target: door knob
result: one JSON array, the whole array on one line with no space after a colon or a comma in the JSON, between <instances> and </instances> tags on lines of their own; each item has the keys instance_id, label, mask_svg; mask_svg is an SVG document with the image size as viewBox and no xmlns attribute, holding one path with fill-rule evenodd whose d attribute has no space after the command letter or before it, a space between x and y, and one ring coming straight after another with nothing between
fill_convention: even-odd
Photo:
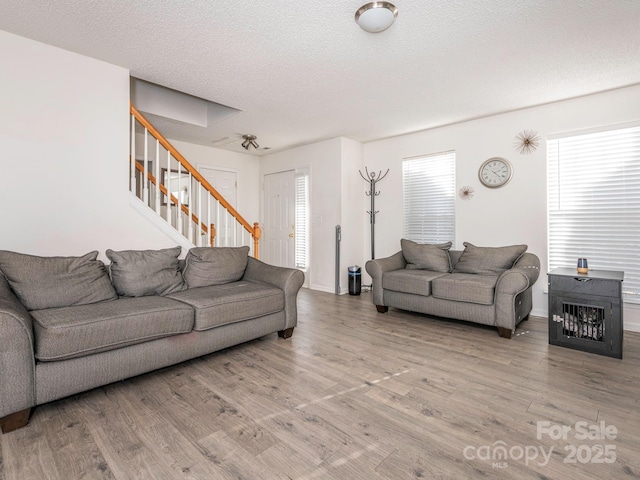
<instances>
[{"instance_id":1,"label":"door knob","mask_svg":"<svg viewBox=\"0 0 640 480\"><path fill-rule=\"evenodd\" d=\"M290 233L289 236L290 238L294 238L294 233Z\"/></svg>"}]
</instances>

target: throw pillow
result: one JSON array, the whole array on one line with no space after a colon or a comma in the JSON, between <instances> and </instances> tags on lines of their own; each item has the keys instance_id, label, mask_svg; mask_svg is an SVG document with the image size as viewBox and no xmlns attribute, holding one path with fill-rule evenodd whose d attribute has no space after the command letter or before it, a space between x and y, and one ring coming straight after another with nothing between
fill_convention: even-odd
<instances>
[{"instance_id":1,"label":"throw pillow","mask_svg":"<svg viewBox=\"0 0 640 480\"><path fill-rule=\"evenodd\" d=\"M132 250L120 251L107 250L106 255L111 261L110 269L112 282L119 296L138 297L152 295L164 295L186 289L180 267L179 256L182 248L178 246L172 248L157 250L146 250L136 251Z\"/></svg>"},{"instance_id":2,"label":"throw pillow","mask_svg":"<svg viewBox=\"0 0 640 480\"><path fill-rule=\"evenodd\" d=\"M449 251L452 245L452 241L441 244L419 244L410 240L405 239L401 239L401 244L402 252L407 264L407 269L423 269L438 272L445 272L447 273L451 271L451 265Z\"/></svg>"},{"instance_id":3,"label":"throw pillow","mask_svg":"<svg viewBox=\"0 0 640 480\"><path fill-rule=\"evenodd\" d=\"M184 278L189 288L224 284L239 280L244 274L248 260L249 247L245 246L241 247L196 247L189 250L185 260Z\"/></svg>"},{"instance_id":4,"label":"throw pillow","mask_svg":"<svg viewBox=\"0 0 640 480\"><path fill-rule=\"evenodd\" d=\"M117 295L111 283L105 266L102 261L97 260L98 251L93 251L81 257L42 257L17 253L9 251L0 251L0 269L4 274L16 295L28 310L34 310L87 304L116 299Z\"/></svg>"},{"instance_id":5,"label":"throw pillow","mask_svg":"<svg viewBox=\"0 0 640 480\"><path fill-rule=\"evenodd\" d=\"M513 265L527 249L528 245L517 245L498 247L478 247L467 242L463 242L465 248L452 272L481 274L488 275L498 275L512 267Z\"/></svg>"}]
</instances>

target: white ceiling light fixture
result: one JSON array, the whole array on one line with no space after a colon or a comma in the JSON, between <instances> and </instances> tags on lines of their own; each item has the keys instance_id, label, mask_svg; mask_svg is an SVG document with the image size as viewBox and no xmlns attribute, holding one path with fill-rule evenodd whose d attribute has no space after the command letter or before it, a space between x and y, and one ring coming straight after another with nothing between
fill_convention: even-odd
<instances>
[{"instance_id":1,"label":"white ceiling light fixture","mask_svg":"<svg viewBox=\"0 0 640 480\"><path fill-rule=\"evenodd\" d=\"M370 33L378 33L384 31L392 25L398 13L397 8L391 3L383 1L374 1L360 7L355 14L355 20L361 28Z\"/></svg>"},{"instance_id":2,"label":"white ceiling light fixture","mask_svg":"<svg viewBox=\"0 0 640 480\"><path fill-rule=\"evenodd\" d=\"M256 141L257 137L254 135L243 135L242 137L244 141L243 141L241 145L245 150L249 150L250 147L254 147L253 148L258 150L259 146Z\"/></svg>"}]
</instances>

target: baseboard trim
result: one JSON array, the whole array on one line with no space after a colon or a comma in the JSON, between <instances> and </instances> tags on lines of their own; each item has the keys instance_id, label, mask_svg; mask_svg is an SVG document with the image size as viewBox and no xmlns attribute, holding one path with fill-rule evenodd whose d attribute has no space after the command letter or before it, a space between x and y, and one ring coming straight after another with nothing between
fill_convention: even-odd
<instances>
[{"instance_id":1,"label":"baseboard trim","mask_svg":"<svg viewBox=\"0 0 640 480\"><path fill-rule=\"evenodd\" d=\"M314 290L335 294L335 287L328 287L324 285L313 284L309 284L309 289ZM343 295L349 292L347 288L340 288L339 295Z\"/></svg>"}]
</instances>

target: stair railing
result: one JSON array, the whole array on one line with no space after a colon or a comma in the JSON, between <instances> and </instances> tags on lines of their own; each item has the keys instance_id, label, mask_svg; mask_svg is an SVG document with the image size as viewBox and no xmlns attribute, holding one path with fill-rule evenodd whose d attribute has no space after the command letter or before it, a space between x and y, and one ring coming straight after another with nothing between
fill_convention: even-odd
<instances>
[{"instance_id":1,"label":"stair railing","mask_svg":"<svg viewBox=\"0 0 640 480\"><path fill-rule=\"evenodd\" d=\"M249 246L255 258L258 258L261 229L257 221L251 226L228 202L132 104L131 107L131 139L130 190L134 194L163 219L196 246ZM141 137L142 145L136 140Z\"/></svg>"}]
</instances>

